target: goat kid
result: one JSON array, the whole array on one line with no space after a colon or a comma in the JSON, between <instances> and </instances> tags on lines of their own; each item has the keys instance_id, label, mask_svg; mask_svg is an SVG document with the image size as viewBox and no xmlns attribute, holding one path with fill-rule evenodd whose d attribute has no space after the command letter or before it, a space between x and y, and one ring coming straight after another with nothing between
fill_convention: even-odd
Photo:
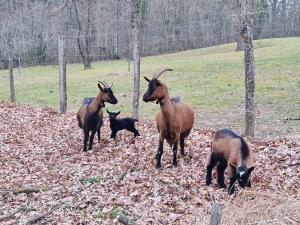
<instances>
[{"instance_id":1,"label":"goat kid","mask_svg":"<svg viewBox=\"0 0 300 225\"><path fill-rule=\"evenodd\" d=\"M212 172L213 168L217 165L218 182L219 187L226 188L224 181L224 174L227 167L229 164L228 176L229 174L230 181L228 189L228 194L233 194L235 187L234 185L237 180L241 188L251 187L251 183L250 178L251 173L254 169L254 154L253 152L243 138L235 133L231 130L227 129L220 129L214 134L211 145L211 152L208 163L207 168L206 184L209 186L211 183L212 176Z\"/></svg>"},{"instance_id":2,"label":"goat kid","mask_svg":"<svg viewBox=\"0 0 300 225\"><path fill-rule=\"evenodd\" d=\"M79 110L77 114L78 126L83 129L84 135L84 142L83 151L87 151L87 144L89 139L89 150L92 149L93 141L96 131L98 136L98 142L100 142L100 129L103 124L103 113L102 108L105 107L105 102L112 104L117 104L117 100L112 91L111 86L109 87L106 82L98 82L98 86L100 90L99 94L95 97L87 98L84 99L83 104Z\"/></svg>"},{"instance_id":3,"label":"goat kid","mask_svg":"<svg viewBox=\"0 0 300 225\"><path fill-rule=\"evenodd\" d=\"M117 119L117 117L120 113L120 111L116 113L117 112L110 112L107 110L106 110L109 115L110 124L111 132L112 130L111 137L112 138L116 139L116 135L118 131L125 129L129 131L133 132L135 137L140 135L138 131L134 126L135 124L138 120L130 118L127 118Z\"/></svg>"},{"instance_id":4,"label":"goat kid","mask_svg":"<svg viewBox=\"0 0 300 225\"><path fill-rule=\"evenodd\" d=\"M161 111L157 114L156 119L158 129L159 133L159 145L158 150L156 156L157 162L156 167L159 168L161 167L161 159L163 152L163 148L164 140L166 140L173 149L173 166L177 167L177 151L178 143L180 143L181 151L181 155L184 156L184 140L189 134L193 126L194 122L194 113L191 107L187 105L181 101L177 98L170 99L168 90L167 86L160 81L158 79L161 74L167 71L172 71L172 69L166 69L153 76L151 80L145 77L144 77L147 82L149 82L147 90L143 97L144 102L154 101L158 104L160 104Z\"/></svg>"}]
</instances>

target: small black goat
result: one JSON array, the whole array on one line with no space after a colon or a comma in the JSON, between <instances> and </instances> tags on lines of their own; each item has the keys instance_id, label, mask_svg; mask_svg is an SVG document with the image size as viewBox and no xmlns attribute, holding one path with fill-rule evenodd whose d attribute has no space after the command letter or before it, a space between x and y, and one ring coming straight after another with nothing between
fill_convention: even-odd
<instances>
[{"instance_id":1,"label":"small black goat","mask_svg":"<svg viewBox=\"0 0 300 225\"><path fill-rule=\"evenodd\" d=\"M135 124L138 120L130 118L127 118L117 119L117 117L120 113L120 111L116 113L117 112L110 112L107 110L106 110L109 115L110 123L110 127L112 131L111 136L111 138L116 138L116 135L118 131L125 129L134 133L134 136L140 136L139 132L138 131L134 126Z\"/></svg>"}]
</instances>

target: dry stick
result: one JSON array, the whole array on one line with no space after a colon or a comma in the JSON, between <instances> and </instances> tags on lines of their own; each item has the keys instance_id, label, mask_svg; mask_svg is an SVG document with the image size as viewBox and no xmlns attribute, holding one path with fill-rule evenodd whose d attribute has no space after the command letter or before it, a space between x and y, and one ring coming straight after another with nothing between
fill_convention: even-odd
<instances>
[{"instance_id":1,"label":"dry stick","mask_svg":"<svg viewBox=\"0 0 300 225\"><path fill-rule=\"evenodd\" d=\"M5 195L9 193L18 194L25 193L27 194L32 193L36 193L38 192L50 190L50 189L54 187L46 187L38 188L28 187L26 188L17 189L13 190L5 189L0 190L0 193L3 195Z\"/></svg>"},{"instance_id":2,"label":"dry stick","mask_svg":"<svg viewBox=\"0 0 300 225\"><path fill-rule=\"evenodd\" d=\"M222 213L223 205L219 203L214 203L212 209L211 217L210 218L209 225L219 225L222 217Z\"/></svg>"},{"instance_id":3,"label":"dry stick","mask_svg":"<svg viewBox=\"0 0 300 225\"><path fill-rule=\"evenodd\" d=\"M34 224L43 219L49 215L61 205L61 203L57 203L59 204L54 205L49 211L43 214L37 216L27 221L26 225Z\"/></svg>"},{"instance_id":4,"label":"dry stick","mask_svg":"<svg viewBox=\"0 0 300 225\"><path fill-rule=\"evenodd\" d=\"M121 182L125 177L127 175L128 169L126 169L121 175L118 180L118 182Z\"/></svg>"},{"instance_id":5,"label":"dry stick","mask_svg":"<svg viewBox=\"0 0 300 225\"><path fill-rule=\"evenodd\" d=\"M121 223L127 225L137 225L137 223L131 219L130 219L124 215L123 214L119 214L117 217L117 220Z\"/></svg>"}]
</instances>

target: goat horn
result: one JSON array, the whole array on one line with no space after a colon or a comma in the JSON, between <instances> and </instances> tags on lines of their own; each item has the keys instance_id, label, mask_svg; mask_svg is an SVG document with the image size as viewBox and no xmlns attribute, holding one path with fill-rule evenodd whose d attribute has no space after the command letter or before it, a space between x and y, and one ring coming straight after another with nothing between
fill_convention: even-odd
<instances>
[{"instance_id":1,"label":"goat horn","mask_svg":"<svg viewBox=\"0 0 300 225\"><path fill-rule=\"evenodd\" d=\"M113 82L110 87L111 89L113 86Z\"/></svg>"},{"instance_id":2,"label":"goat horn","mask_svg":"<svg viewBox=\"0 0 300 225\"><path fill-rule=\"evenodd\" d=\"M105 83L106 87L110 87L109 86L106 81L102 81Z\"/></svg>"},{"instance_id":3,"label":"goat horn","mask_svg":"<svg viewBox=\"0 0 300 225\"><path fill-rule=\"evenodd\" d=\"M160 75L167 71L173 71L173 69L165 69L161 71L152 77L157 79L161 76Z\"/></svg>"},{"instance_id":4,"label":"goat horn","mask_svg":"<svg viewBox=\"0 0 300 225\"><path fill-rule=\"evenodd\" d=\"M107 88L107 87L103 82L99 81L97 81L105 87L103 88Z\"/></svg>"}]
</instances>

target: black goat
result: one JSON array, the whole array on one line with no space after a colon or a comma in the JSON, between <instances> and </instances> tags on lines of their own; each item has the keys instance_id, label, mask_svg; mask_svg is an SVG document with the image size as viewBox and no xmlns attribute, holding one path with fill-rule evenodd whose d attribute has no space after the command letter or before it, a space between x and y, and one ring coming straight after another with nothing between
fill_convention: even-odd
<instances>
[{"instance_id":1,"label":"black goat","mask_svg":"<svg viewBox=\"0 0 300 225\"><path fill-rule=\"evenodd\" d=\"M107 110L106 110L109 115L110 123L110 127L112 131L111 136L111 138L116 138L116 135L118 131L125 129L134 133L134 136L140 136L139 132L138 131L134 126L135 124L138 120L130 118L127 118L117 119L117 117L120 113L120 111L116 113L117 112L110 112Z\"/></svg>"}]
</instances>

